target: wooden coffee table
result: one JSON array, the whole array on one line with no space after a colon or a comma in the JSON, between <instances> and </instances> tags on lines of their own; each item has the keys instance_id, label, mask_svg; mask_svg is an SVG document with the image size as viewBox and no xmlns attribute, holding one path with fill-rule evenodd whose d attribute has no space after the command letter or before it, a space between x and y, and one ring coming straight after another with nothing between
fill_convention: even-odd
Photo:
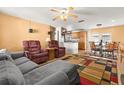
<instances>
[{"instance_id":1,"label":"wooden coffee table","mask_svg":"<svg viewBox=\"0 0 124 93\"><path fill-rule=\"evenodd\" d=\"M51 60L55 58L55 48L46 48L48 51L49 60Z\"/></svg>"}]
</instances>

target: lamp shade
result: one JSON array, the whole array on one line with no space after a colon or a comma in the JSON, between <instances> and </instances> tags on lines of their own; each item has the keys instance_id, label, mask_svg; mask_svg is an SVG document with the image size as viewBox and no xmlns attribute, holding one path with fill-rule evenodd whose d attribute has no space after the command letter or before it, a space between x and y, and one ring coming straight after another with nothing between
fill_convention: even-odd
<instances>
[{"instance_id":1,"label":"lamp shade","mask_svg":"<svg viewBox=\"0 0 124 93\"><path fill-rule=\"evenodd\" d=\"M50 38L46 38L46 42L50 41Z\"/></svg>"}]
</instances>

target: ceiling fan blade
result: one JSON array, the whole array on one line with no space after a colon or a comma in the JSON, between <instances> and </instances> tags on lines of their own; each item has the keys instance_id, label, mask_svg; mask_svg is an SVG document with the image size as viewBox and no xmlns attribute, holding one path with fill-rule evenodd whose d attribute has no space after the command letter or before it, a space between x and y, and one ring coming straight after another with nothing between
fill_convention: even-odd
<instances>
[{"instance_id":1,"label":"ceiling fan blade","mask_svg":"<svg viewBox=\"0 0 124 93\"><path fill-rule=\"evenodd\" d=\"M74 10L74 7L69 7L66 9L70 10Z\"/></svg>"},{"instance_id":2,"label":"ceiling fan blade","mask_svg":"<svg viewBox=\"0 0 124 93\"><path fill-rule=\"evenodd\" d=\"M53 18L53 22L54 21L60 18L60 16L57 16Z\"/></svg>"},{"instance_id":3,"label":"ceiling fan blade","mask_svg":"<svg viewBox=\"0 0 124 93\"><path fill-rule=\"evenodd\" d=\"M78 22L80 23L86 21L84 20L79 20Z\"/></svg>"},{"instance_id":4,"label":"ceiling fan blade","mask_svg":"<svg viewBox=\"0 0 124 93\"><path fill-rule=\"evenodd\" d=\"M55 12L59 13L61 11L57 9L51 9L49 10Z\"/></svg>"},{"instance_id":5,"label":"ceiling fan blade","mask_svg":"<svg viewBox=\"0 0 124 93\"><path fill-rule=\"evenodd\" d=\"M74 14L69 13L68 16L78 18L78 16Z\"/></svg>"}]
</instances>

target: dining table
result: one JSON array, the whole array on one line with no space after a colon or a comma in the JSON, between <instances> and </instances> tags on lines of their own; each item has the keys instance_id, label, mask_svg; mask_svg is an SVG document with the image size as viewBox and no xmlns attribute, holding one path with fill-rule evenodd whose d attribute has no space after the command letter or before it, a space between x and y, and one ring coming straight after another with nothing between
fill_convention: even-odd
<instances>
[{"instance_id":1,"label":"dining table","mask_svg":"<svg viewBox=\"0 0 124 93\"><path fill-rule=\"evenodd\" d=\"M99 51L99 56L102 57L104 56L104 51L106 50L106 46L104 45L96 45L96 46Z\"/></svg>"}]
</instances>

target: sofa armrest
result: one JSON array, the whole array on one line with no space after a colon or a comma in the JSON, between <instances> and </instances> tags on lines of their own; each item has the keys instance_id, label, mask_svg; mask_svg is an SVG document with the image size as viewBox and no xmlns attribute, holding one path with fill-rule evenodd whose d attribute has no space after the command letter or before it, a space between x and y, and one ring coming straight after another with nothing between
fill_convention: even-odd
<instances>
[{"instance_id":1,"label":"sofa armrest","mask_svg":"<svg viewBox=\"0 0 124 93\"><path fill-rule=\"evenodd\" d=\"M32 58L35 54L36 53L31 53L28 51L24 51L25 56L30 59L32 59Z\"/></svg>"},{"instance_id":2,"label":"sofa armrest","mask_svg":"<svg viewBox=\"0 0 124 93\"><path fill-rule=\"evenodd\" d=\"M9 55L4 53L0 53L0 61L3 60L9 59L11 57Z\"/></svg>"},{"instance_id":3,"label":"sofa armrest","mask_svg":"<svg viewBox=\"0 0 124 93\"><path fill-rule=\"evenodd\" d=\"M25 56L29 58L29 55L31 55L29 51L24 51Z\"/></svg>"},{"instance_id":4,"label":"sofa armrest","mask_svg":"<svg viewBox=\"0 0 124 93\"><path fill-rule=\"evenodd\" d=\"M61 71L57 72L47 77L39 82L38 82L34 85L69 85L69 80L67 75L63 72L59 72Z\"/></svg>"},{"instance_id":5,"label":"sofa armrest","mask_svg":"<svg viewBox=\"0 0 124 93\"><path fill-rule=\"evenodd\" d=\"M65 47L58 47L61 49L65 49Z\"/></svg>"},{"instance_id":6,"label":"sofa armrest","mask_svg":"<svg viewBox=\"0 0 124 93\"><path fill-rule=\"evenodd\" d=\"M24 57L25 56L23 51L19 51L21 52L11 52L11 57L14 59L21 58L19 57Z\"/></svg>"},{"instance_id":7,"label":"sofa armrest","mask_svg":"<svg viewBox=\"0 0 124 93\"><path fill-rule=\"evenodd\" d=\"M48 50L46 49L41 49L41 52L48 52Z\"/></svg>"}]
</instances>

